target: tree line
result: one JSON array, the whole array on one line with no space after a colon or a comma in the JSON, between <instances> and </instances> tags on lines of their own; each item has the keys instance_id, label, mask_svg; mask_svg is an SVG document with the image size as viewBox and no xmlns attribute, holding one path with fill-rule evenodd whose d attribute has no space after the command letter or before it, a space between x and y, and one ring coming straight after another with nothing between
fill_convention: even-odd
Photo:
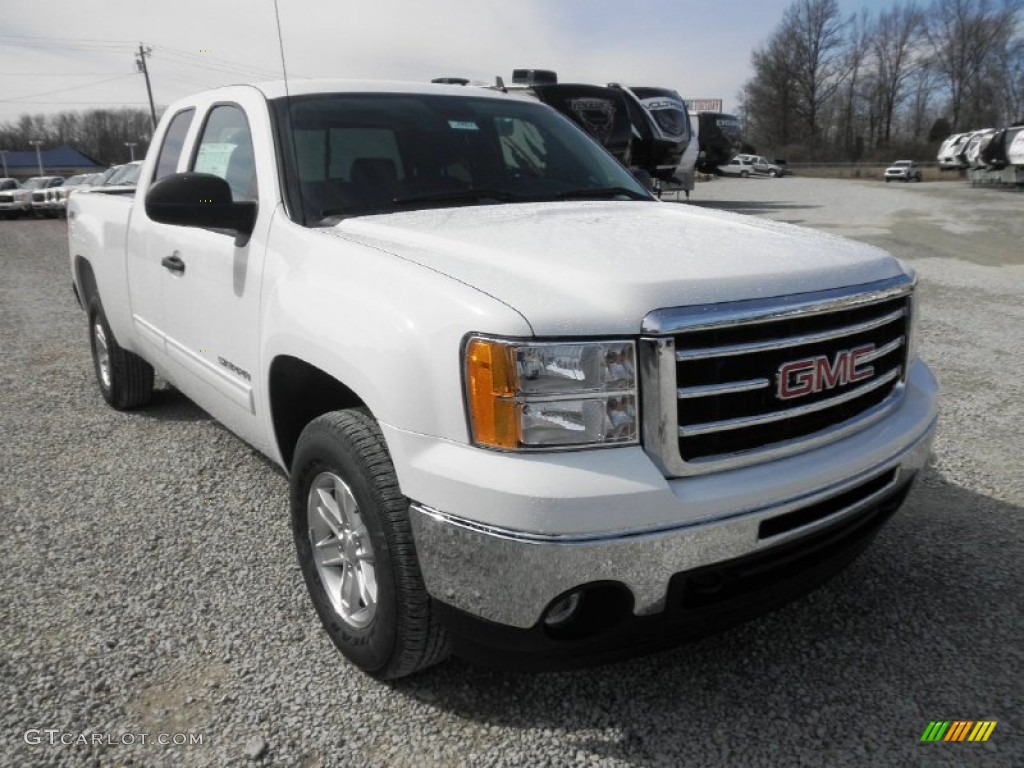
<instances>
[{"instance_id":1,"label":"tree line","mask_svg":"<svg viewBox=\"0 0 1024 768\"><path fill-rule=\"evenodd\" d=\"M927 6L908 0L873 15L865 11L844 18L835 0L794 0L769 40L752 53L753 74L739 94L746 141L761 151L794 160L891 160L894 152L903 156L932 159L937 143L953 133L988 127L1001 127L1024 119L1024 0L934 0Z\"/></svg>"},{"instance_id":2,"label":"tree line","mask_svg":"<svg viewBox=\"0 0 1024 768\"><path fill-rule=\"evenodd\" d=\"M44 150L66 143L102 164L124 163L129 159L131 152L125 142L135 142L134 152L137 160L144 156L152 130L149 112L130 108L115 109L94 109L83 111L66 111L50 115L22 115L16 120L0 124L0 148L15 151L34 150L29 141L40 140Z\"/></svg>"}]
</instances>

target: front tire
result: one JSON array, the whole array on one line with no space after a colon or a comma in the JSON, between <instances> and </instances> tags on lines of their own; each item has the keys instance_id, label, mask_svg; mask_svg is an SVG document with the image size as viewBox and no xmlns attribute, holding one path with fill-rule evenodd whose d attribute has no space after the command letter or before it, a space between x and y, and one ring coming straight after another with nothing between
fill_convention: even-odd
<instances>
[{"instance_id":1,"label":"front tire","mask_svg":"<svg viewBox=\"0 0 1024 768\"><path fill-rule=\"evenodd\" d=\"M96 377L101 393L107 403L117 410L130 410L148 404L152 397L154 382L154 370L145 360L119 346L108 324L99 298L94 296L89 305L90 344Z\"/></svg>"},{"instance_id":2,"label":"front tire","mask_svg":"<svg viewBox=\"0 0 1024 768\"><path fill-rule=\"evenodd\" d=\"M748 178L749 174L747 171L743 171L740 173L740 177L746 179L744 178Z\"/></svg>"},{"instance_id":3,"label":"front tire","mask_svg":"<svg viewBox=\"0 0 1024 768\"><path fill-rule=\"evenodd\" d=\"M291 505L293 533L300 566L312 602L326 631L343 655L364 671L377 678L394 679L407 676L443 660L449 653L448 639L438 621L421 576L408 515L409 502L400 491L391 459L376 420L365 410L343 410L324 414L307 425L298 439L291 475Z\"/></svg>"}]
</instances>

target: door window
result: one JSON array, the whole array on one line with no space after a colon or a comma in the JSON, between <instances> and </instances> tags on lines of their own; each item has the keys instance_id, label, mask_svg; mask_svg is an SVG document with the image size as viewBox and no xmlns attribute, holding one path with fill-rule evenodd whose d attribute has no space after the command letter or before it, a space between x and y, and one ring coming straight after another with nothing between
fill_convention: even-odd
<instances>
[{"instance_id":1,"label":"door window","mask_svg":"<svg viewBox=\"0 0 1024 768\"><path fill-rule=\"evenodd\" d=\"M257 179L252 142L248 122L242 109L234 105L219 105L212 109L207 119L192 165L193 172L212 174L226 180L231 188L234 201L256 201L258 197L257 190Z\"/></svg>"}]
</instances>

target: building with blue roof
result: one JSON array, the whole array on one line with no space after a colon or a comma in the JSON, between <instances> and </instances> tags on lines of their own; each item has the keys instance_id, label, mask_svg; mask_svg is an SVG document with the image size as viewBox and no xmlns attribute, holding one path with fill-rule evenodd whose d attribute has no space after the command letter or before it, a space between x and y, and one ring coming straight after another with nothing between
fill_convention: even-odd
<instances>
[{"instance_id":1,"label":"building with blue roof","mask_svg":"<svg viewBox=\"0 0 1024 768\"><path fill-rule=\"evenodd\" d=\"M64 176L66 177L77 174L98 172L104 170L107 166L80 152L67 143L47 151L41 148L38 157L36 151L5 151L4 158L8 177L23 179L39 175L39 159L43 167L43 175ZM4 169L0 165L0 173Z\"/></svg>"}]
</instances>

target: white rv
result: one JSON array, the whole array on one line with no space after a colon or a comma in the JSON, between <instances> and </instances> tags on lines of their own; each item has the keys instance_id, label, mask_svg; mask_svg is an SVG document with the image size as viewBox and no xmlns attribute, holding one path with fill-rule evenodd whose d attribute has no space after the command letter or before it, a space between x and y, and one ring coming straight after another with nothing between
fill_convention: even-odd
<instances>
[{"instance_id":1,"label":"white rv","mask_svg":"<svg viewBox=\"0 0 1024 768\"><path fill-rule=\"evenodd\" d=\"M962 139L969 134L960 133L949 136L941 145L937 158L940 170L950 170L959 168L960 166L956 158L957 152Z\"/></svg>"}]
</instances>

